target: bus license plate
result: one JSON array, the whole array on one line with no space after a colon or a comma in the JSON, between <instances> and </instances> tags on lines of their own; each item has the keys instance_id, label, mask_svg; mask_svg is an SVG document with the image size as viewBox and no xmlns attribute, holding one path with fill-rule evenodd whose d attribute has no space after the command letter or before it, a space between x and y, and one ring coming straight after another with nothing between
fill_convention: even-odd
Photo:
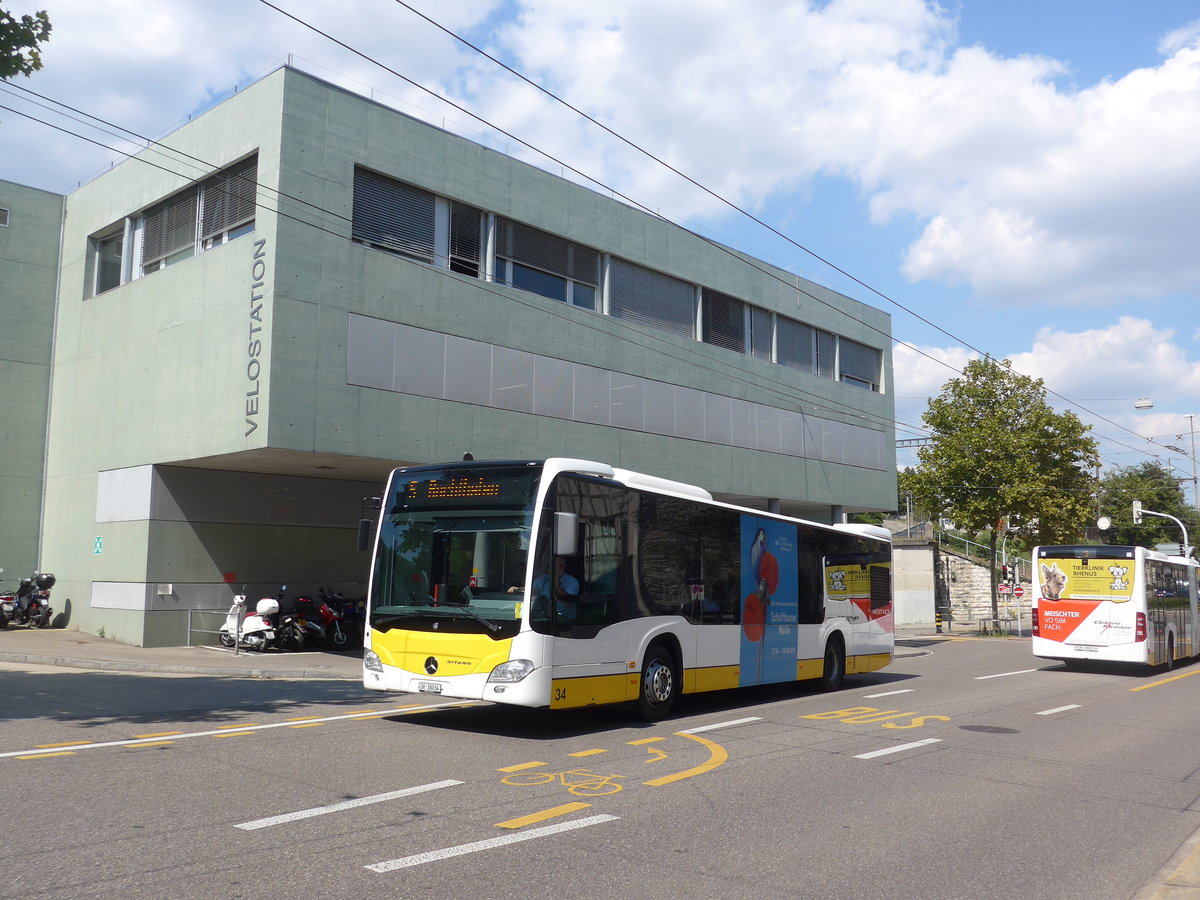
<instances>
[{"instance_id":1,"label":"bus license plate","mask_svg":"<svg viewBox=\"0 0 1200 900\"><path fill-rule=\"evenodd\" d=\"M1100 647L1089 645L1072 645L1072 649L1078 652L1093 653L1099 652Z\"/></svg>"},{"instance_id":2,"label":"bus license plate","mask_svg":"<svg viewBox=\"0 0 1200 900\"><path fill-rule=\"evenodd\" d=\"M427 693L440 694L444 688L440 683L432 682L426 682L422 681L417 683L418 692Z\"/></svg>"}]
</instances>

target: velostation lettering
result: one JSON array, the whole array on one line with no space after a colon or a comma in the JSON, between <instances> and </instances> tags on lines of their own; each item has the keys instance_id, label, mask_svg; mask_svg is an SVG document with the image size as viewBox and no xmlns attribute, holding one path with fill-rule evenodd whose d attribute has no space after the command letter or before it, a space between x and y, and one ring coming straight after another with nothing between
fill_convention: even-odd
<instances>
[{"instance_id":1,"label":"velostation lettering","mask_svg":"<svg viewBox=\"0 0 1200 900\"><path fill-rule=\"evenodd\" d=\"M254 254L252 262L249 310L249 328L246 373L248 387L245 400L245 436L251 435L258 427L261 364L260 359L263 349L263 299L265 295L265 278L267 269L265 245L267 239L261 239L254 242Z\"/></svg>"}]
</instances>

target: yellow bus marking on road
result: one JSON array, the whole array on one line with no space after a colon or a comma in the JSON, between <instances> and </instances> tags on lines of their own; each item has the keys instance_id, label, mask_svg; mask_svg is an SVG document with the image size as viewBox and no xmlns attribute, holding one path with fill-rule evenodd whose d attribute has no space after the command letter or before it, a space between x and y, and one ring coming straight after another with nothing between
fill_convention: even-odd
<instances>
[{"instance_id":1,"label":"yellow bus marking on road","mask_svg":"<svg viewBox=\"0 0 1200 900\"><path fill-rule=\"evenodd\" d=\"M1163 678L1151 683L1142 685L1129 690L1135 692L1155 687L1195 675L1200 674L1200 669L1194 669L1194 670Z\"/></svg>"},{"instance_id":2,"label":"yellow bus marking on road","mask_svg":"<svg viewBox=\"0 0 1200 900\"><path fill-rule=\"evenodd\" d=\"M166 731L168 732L151 733L135 735L135 738L141 739L150 738L155 738L180 735L183 733L179 731Z\"/></svg>"},{"instance_id":3,"label":"yellow bus marking on road","mask_svg":"<svg viewBox=\"0 0 1200 900\"><path fill-rule=\"evenodd\" d=\"M579 758L602 754L610 751L606 749L601 749L593 749L582 751L580 751L568 754L569 756Z\"/></svg>"},{"instance_id":4,"label":"yellow bus marking on road","mask_svg":"<svg viewBox=\"0 0 1200 900\"><path fill-rule=\"evenodd\" d=\"M219 730L227 730L244 729L262 727L257 723L244 723L246 724L234 725L220 725L214 727Z\"/></svg>"},{"instance_id":5,"label":"yellow bus marking on road","mask_svg":"<svg viewBox=\"0 0 1200 900\"><path fill-rule=\"evenodd\" d=\"M292 717L288 717L285 721L293 722L310 721L318 719L320 717L313 715L306 715L308 716Z\"/></svg>"},{"instance_id":6,"label":"yellow bus marking on road","mask_svg":"<svg viewBox=\"0 0 1200 900\"><path fill-rule=\"evenodd\" d=\"M588 808L591 804L583 802L573 802L524 816L497 823L496 827L514 829L571 813L583 809Z\"/></svg>"},{"instance_id":7,"label":"yellow bus marking on road","mask_svg":"<svg viewBox=\"0 0 1200 900\"><path fill-rule=\"evenodd\" d=\"M172 745L177 742L171 741L153 741L145 743L127 745L124 749L131 750L138 750L153 747Z\"/></svg>"},{"instance_id":8,"label":"yellow bus marking on road","mask_svg":"<svg viewBox=\"0 0 1200 900\"><path fill-rule=\"evenodd\" d=\"M16 757L17 759L26 760L75 755L74 751L60 751L58 752L52 752L37 754L24 755Z\"/></svg>"},{"instance_id":9,"label":"yellow bus marking on road","mask_svg":"<svg viewBox=\"0 0 1200 900\"><path fill-rule=\"evenodd\" d=\"M497 769L499 771L508 773L517 772L546 765L544 762L530 762L511 766Z\"/></svg>"},{"instance_id":10,"label":"yellow bus marking on road","mask_svg":"<svg viewBox=\"0 0 1200 900\"><path fill-rule=\"evenodd\" d=\"M305 722L305 723L290 725L289 728L295 729L324 726L326 722Z\"/></svg>"},{"instance_id":11,"label":"yellow bus marking on road","mask_svg":"<svg viewBox=\"0 0 1200 900\"><path fill-rule=\"evenodd\" d=\"M85 745L92 742L84 740L86 741L74 741L36 745L37 749L50 749L62 747Z\"/></svg>"},{"instance_id":12,"label":"yellow bus marking on road","mask_svg":"<svg viewBox=\"0 0 1200 900\"><path fill-rule=\"evenodd\" d=\"M222 739L245 736L252 736L258 733L257 732L251 731L232 731L224 733L211 735L216 739Z\"/></svg>"},{"instance_id":13,"label":"yellow bus marking on road","mask_svg":"<svg viewBox=\"0 0 1200 900\"><path fill-rule=\"evenodd\" d=\"M648 781L642 783L648 786L661 786L711 771L723 764L729 758L726 750L718 744L705 738L684 732L676 732L677 736L684 737L698 742L707 747L710 753L709 760L693 768Z\"/></svg>"},{"instance_id":14,"label":"yellow bus marking on road","mask_svg":"<svg viewBox=\"0 0 1200 900\"><path fill-rule=\"evenodd\" d=\"M665 739L662 737L651 737L627 742L626 743L631 746L638 746L658 742Z\"/></svg>"}]
</instances>

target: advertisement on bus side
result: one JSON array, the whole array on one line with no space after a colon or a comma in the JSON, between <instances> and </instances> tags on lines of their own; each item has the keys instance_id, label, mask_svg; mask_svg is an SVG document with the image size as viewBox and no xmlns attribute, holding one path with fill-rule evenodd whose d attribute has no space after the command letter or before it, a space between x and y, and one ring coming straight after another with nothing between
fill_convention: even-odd
<instances>
[{"instance_id":1,"label":"advertisement on bus side","mask_svg":"<svg viewBox=\"0 0 1200 900\"><path fill-rule=\"evenodd\" d=\"M747 685L795 680L797 671L798 571L795 525L753 516L743 516L741 523L741 567L742 621L739 685Z\"/></svg>"}]
</instances>

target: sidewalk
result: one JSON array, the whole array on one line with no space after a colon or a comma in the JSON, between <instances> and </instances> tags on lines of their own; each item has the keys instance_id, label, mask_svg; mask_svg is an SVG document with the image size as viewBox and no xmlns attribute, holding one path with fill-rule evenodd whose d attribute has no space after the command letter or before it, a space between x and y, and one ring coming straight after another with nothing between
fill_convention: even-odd
<instances>
[{"instance_id":1,"label":"sidewalk","mask_svg":"<svg viewBox=\"0 0 1200 900\"><path fill-rule=\"evenodd\" d=\"M222 677L244 677L294 679L342 679L361 680L361 648L351 651L250 652L243 650L238 653L218 647L188 647L142 648L72 630L10 627L0 632L0 662L26 663L95 670L208 675Z\"/></svg>"},{"instance_id":2,"label":"sidewalk","mask_svg":"<svg viewBox=\"0 0 1200 900\"><path fill-rule=\"evenodd\" d=\"M361 649L348 651L252 652L244 650L235 655L233 651L213 646L148 648L137 647L72 630L11 627L0 632L0 662L29 663L83 669L134 672L158 672L180 674L203 674L212 676L305 679L361 679ZM972 636L970 632L938 634L934 625L901 625L895 630L898 641Z\"/></svg>"}]
</instances>

